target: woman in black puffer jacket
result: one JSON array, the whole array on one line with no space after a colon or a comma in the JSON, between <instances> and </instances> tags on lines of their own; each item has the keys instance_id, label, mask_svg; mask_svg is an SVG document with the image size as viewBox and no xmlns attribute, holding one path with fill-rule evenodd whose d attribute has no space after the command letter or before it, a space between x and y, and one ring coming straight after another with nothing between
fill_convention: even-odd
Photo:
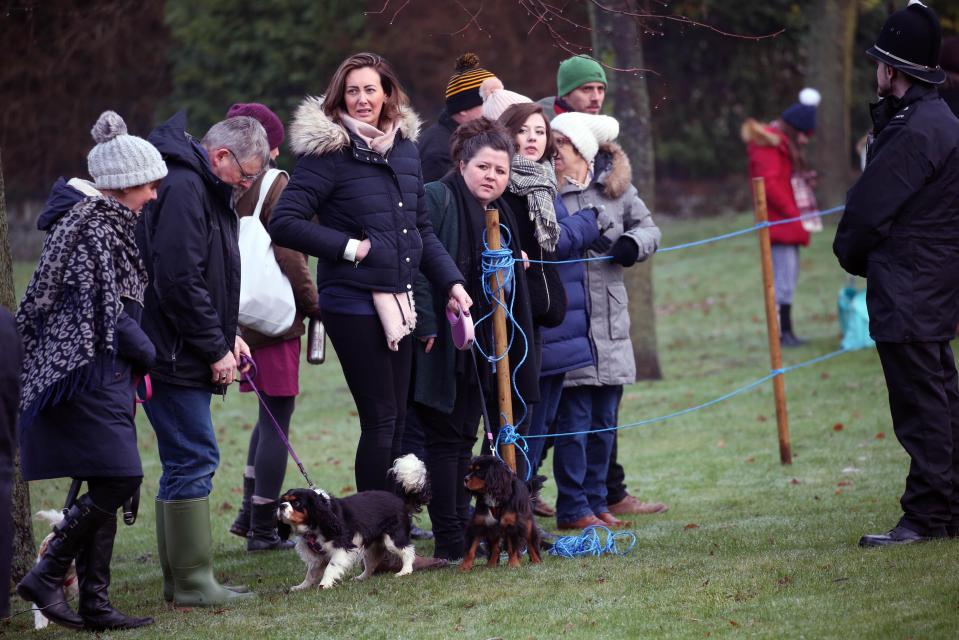
<instances>
[{"instance_id":1,"label":"woman in black puffer jacket","mask_svg":"<svg viewBox=\"0 0 959 640\"><path fill-rule=\"evenodd\" d=\"M297 111L290 128L291 148L300 158L272 216L270 230L274 242L318 257L317 284L323 317L357 407L361 430L355 465L357 490L390 489L387 471L400 452L412 358L411 338L406 337L414 326L412 288L419 271L464 309L473 304L462 285L462 275L434 234L427 211L416 140L420 123L389 64L377 54L361 53L347 58L336 71L324 98L307 98Z\"/></svg>"}]
</instances>

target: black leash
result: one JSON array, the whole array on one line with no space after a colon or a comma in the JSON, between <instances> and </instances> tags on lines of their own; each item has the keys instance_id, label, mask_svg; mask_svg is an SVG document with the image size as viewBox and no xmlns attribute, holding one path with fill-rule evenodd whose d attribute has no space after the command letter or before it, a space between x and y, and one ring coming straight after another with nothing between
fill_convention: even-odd
<instances>
[{"instance_id":1,"label":"black leash","mask_svg":"<svg viewBox=\"0 0 959 640\"><path fill-rule=\"evenodd\" d=\"M480 376L474 341L474 345L470 349L474 366L474 370L475 374L481 401L481 407L485 431L487 436L487 441L482 449L492 455L495 441L490 420L481 378Z\"/></svg>"}]
</instances>

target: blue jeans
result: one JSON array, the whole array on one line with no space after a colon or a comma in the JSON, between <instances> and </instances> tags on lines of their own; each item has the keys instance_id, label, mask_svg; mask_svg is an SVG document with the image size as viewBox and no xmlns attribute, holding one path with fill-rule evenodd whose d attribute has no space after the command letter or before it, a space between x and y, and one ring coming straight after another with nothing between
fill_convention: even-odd
<instances>
[{"instance_id":1,"label":"blue jeans","mask_svg":"<svg viewBox=\"0 0 959 640\"><path fill-rule=\"evenodd\" d=\"M540 397L540 402L534 405L532 409L528 435L545 435L548 431L548 427L556 417L563 389L564 373L540 377L539 381ZM546 443L546 438L535 438L527 441L528 448L527 455L529 459L531 469L536 472L540 464Z\"/></svg>"},{"instance_id":2,"label":"blue jeans","mask_svg":"<svg viewBox=\"0 0 959 640\"><path fill-rule=\"evenodd\" d=\"M558 409L557 435L554 445L554 475L558 492L556 507L558 523L571 522L589 515L595 515L608 511L606 480L615 431L597 432L597 430L615 426L617 410L622 394L622 385L609 386L581 386L564 388ZM573 436L563 434L586 432Z\"/></svg>"},{"instance_id":3,"label":"blue jeans","mask_svg":"<svg viewBox=\"0 0 959 640\"><path fill-rule=\"evenodd\" d=\"M210 411L211 393L200 389L153 381L153 394L151 400L143 405L157 437L158 448L163 471L159 484L157 498L162 501L195 499L208 496L212 491L212 478L219 464L219 453Z\"/></svg>"}]
</instances>

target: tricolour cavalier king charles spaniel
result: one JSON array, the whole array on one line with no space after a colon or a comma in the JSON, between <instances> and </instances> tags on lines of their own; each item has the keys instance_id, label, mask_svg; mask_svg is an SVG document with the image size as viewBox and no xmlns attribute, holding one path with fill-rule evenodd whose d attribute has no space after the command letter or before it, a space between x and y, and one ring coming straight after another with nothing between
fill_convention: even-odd
<instances>
[{"instance_id":1,"label":"tricolour cavalier king charles spaniel","mask_svg":"<svg viewBox=\"0 0 959 640\"><path fill-rule=\"evenodd\" d=\"M307 589L319 582L322 589L332 588L362 557L365 570L355 579L362 580L372 575L387 551L396 556L403 562L397 576L409 575L412 571L415 549L410 536L411 514L419 512L430 500L431 490L425 465L413 453L396 459L389 473L403 492L402 497L387 491L365 491L343 498L336 498L319 489L290 489L279 499L278 520L291 526L293 533L299 535L295 549L308 567L303 583L292 587L292 591Z\"/></svg>"},{"instance_id":2,"label":"tricolour cavalier king charles spaniel","mask_svg":"<svg viewBox=\"0 0 959 640\"><path fill-rule=\"evenodd\" d=\"M529 485L518 478L504 462L495 456L487 455L472 458L469 472L464 479L466 490L476 497L475 511L467 526L466 535L469 547L460 566L460 571L471 571L480 542L486 540L489 553L487 566L497 566L502 545L505 540L509 567L518 567L524 541L531 563L541 563L540 553L541 535L535 524L532 509L532 498L542 485L543 477L537 475Z\"/></svg>"}]
</instances>

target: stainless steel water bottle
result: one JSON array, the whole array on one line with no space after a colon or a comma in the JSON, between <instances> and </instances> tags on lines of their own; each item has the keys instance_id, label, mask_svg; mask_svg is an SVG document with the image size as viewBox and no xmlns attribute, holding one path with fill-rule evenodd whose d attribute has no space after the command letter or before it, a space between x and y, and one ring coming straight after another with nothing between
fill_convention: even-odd
<instances>
[{"instance_id":1,"label":"stainless steel water bottle","mask_svg":"<svg viewBox=\"0 0 959 640\"><path fill-rule=\"evenodd\" d=\"M314 365L321 364L325 361L325 328L322 322L319 318L314 317L310 319L308 327L308 344L307 359L309 363Z\"/></svg>"}]
</instances>

